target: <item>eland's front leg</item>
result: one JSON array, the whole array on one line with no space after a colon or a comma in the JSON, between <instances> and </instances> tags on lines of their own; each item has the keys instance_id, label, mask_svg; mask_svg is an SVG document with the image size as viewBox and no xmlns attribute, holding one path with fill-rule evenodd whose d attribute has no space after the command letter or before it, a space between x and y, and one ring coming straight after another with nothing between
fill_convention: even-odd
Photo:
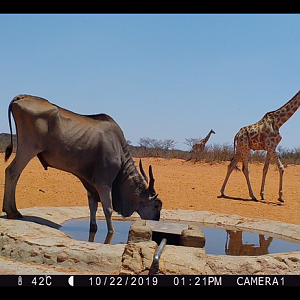
<instances>
[{"instance_id":1,"label":"eland's front leg","mask_svg":"<svg viewBox=\"0 0 300 300\"><path fill-rule=\"evenodd\" d=\"M112 217L113 208L112 207L112 200L111 189L109 186L105 185L100 185L99 187L97 186L96 188L99 194L99 195L103 209L104 214L106 219L107 225L108 233L114 233L115 231L113 226Z\"/></svg>"},{"instance_id":2,"label":"eland's front leg","mask_svg":"<svg viewBox=\"0 0 300 300\"><path fill-rule=\"evenodd\" d=\"M94 194L88 191L87 193L88 197L89 206L90 212L90 232L94 232L94 234L97 230L97 227L96 214L98 206L98 197L95 197Z\"/></svg>"}]
</instances>

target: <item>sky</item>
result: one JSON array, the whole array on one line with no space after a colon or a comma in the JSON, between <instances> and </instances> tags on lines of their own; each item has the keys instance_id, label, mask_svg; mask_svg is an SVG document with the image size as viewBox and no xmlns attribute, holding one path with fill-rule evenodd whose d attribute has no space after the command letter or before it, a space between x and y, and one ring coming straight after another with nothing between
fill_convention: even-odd
<instances>
[{"instance_id":1,"label":"sky","mask_svg":"<svg viewBox=\"0 0 300 300\"><path fill-rule=\"evenodd\" d=\"M252 124L260 120L266 112L279 108L294 96L300 90L300 14L267 15L153 14L129 14L63 15L0 14L0 132L9 132L7 109L12 98L19 94L28 94L45 98L52 103L80 114L106 113L115 119L132 145L138 145L139 138L174 139L177 148L184 150L189 149L184 143L186 138L204 138L212 128L217 133L211 136L208 144L232 144L235 135L241 127ZM280 129L282 136L281 147L292 149L300 147L300 109Z\"/></svg>"}]
</instances>

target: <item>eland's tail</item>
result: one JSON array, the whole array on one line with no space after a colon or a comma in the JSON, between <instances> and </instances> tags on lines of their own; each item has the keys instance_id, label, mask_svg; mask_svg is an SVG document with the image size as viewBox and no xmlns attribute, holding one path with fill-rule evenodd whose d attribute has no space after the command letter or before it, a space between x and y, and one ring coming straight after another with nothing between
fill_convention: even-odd
<instances>
[{"instance_id":1,"label":"eland's tail","mask_svg":"<svg viewBox=\"0 0 300 300\"><path fill-rule=\"evenodd\" d=\"M12 100L9 105L8 110L8 116L10 132L10 144L6 147L5 154L5 161L7 161L11 155L13 148L13 143L12 126L11 118L12 106L13 100Z\"/></svg>"}]
</instances>

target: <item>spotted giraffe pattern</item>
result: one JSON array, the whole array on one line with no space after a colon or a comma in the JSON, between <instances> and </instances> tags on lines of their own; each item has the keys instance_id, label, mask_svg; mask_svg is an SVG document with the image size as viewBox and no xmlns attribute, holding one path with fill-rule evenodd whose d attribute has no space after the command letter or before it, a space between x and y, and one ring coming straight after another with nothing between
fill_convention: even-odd
<instances>
[{"instance_id":1,"label":"spotted giraffe pattern","mask_svg":"<svg viewBox=\"0 0 300 300\"><path fill-rule=\"evenodd\" d=\"M210 137L212 133L215 134L215 132L211 129L207 136L203 139L202 139L194 144L192 148L194 153L198 151L203 152L205 148L205 146Z\"/></svg>"},{"instance_id":2,"label":"spotted giraffe pattern","mask_svg":"<svg viewBox=\"0 0 300 300\"><path fill-rule=\"evenodd\" d=\"M250 196L253 200L257 201L257 200L253 193L249 178L248 162L251 148L253 150L263 150L267 151L266 161L263 170L262 184L260 194L262 200L265 200L264 192L265 180L271 158L273 158L277 163L279 170L280 177L279 180L279 201L284 202L282 187L284 168L276 152L276 148L282 138L279 129L297 110L300 105L300 90L296 95L283 106L276 110L266 113L262 119L256 123L248 126L242 127L236 135L234 139L234 151L235 155L228 167L228 171L221 189L221 196L226 197L224 193L227 182L231 173L236 166L238 161L242 161L243 165L242 169L246 179Z\"/></svg>"}]
</instances>

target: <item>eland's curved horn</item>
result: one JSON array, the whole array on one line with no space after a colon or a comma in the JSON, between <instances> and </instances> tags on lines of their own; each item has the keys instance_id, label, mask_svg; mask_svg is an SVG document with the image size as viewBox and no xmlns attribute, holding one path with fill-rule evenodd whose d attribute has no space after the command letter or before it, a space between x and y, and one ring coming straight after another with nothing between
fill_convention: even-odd
<instances>
[{"instance_id":1,"label":"eland's curved horn","mask_svg":"<svg viewBox=\"0 0 300 300\"><path fill-rule=\"evenodd\" d=\"M140 171L146 182L148 183L148 178L144 171L142 164L142 162L140 158L139 165Z\"/></svg>"},{"instance_id":2,"label":"eland's curved horn","mask_svg":"<svg viewBox=\"0 0 300 300\"><path fill-rule=\"evenodd\" d=\"M152 170L152 166L150 164L149 169L149 177L150 175L149 190L150 190L155 192L154 187L154 183L155 179L154 179Z\"/></svg>"}]
</instances>

